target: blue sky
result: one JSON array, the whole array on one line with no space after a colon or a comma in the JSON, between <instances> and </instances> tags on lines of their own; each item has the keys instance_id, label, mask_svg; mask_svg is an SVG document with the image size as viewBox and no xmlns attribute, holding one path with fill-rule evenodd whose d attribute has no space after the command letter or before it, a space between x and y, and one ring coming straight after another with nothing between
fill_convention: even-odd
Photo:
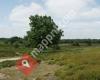
<instances>
[{"instance_id":1,"label":"blue sky","mask_svg":"<svg viewBox=\"0 0 100 80\"><path fill-rule=\"evenodd\" d=\"M23 4L23 5L27 5L30 4L33 0L0 0L0 21L1 25L3 22L4 24L6 20L7 22L7 17L8 17L12 10L15 6ZM38 2L35 0L34 1L34 2Z\"/></svg>"},{"instance_id":2,"label":"blue sky","mask_svg":"<svg viewBox=\"0 0 100 80\"><path fill-rule=\"evenodd\" d=\"M100 0L0 0L0 37L9 37L16 36L23 37L30 28L28 24L29 22L28 16L38 14L41 15L46 15L44 14L51 16L59 27L59 28L64 30L64 37L62 38L100 38Z\"/></svg>"}]
</instances>

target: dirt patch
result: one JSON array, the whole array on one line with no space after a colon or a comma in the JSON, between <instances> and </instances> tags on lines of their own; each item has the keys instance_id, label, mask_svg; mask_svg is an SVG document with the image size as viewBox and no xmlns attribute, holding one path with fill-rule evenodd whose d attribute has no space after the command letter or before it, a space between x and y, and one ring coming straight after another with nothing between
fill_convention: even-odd
<instances>
[{"instance_id":1,"label":"dirt patch","mask_svg":"<svg viewBox=\"0 0 100 80\"><path fill-rule=\"evenodd\" d=\"M0 70L0 74L1 73L8 75L9 75L10 79L2 79L5 80L57 80L54 75L55 71L60 68L59 67L58 65L52 65L48 64L45 62L41 62L36 70L32 72L32 74L28 77L27 77L22 74L23 73L17 70L16 71L16 67L6 68ZM0 80L2 80L1 78Z\"/></svg>"},{"instance_id":2,"label":"dirt patch","mask_svg":"<svg viewBox=\"0 0 100 80\"><path fill-rule=\"evenodd\" d=\"M1 73L0 74L0 80L6 80L10 78L8 75Z\"/></svg>"}]
</instances>

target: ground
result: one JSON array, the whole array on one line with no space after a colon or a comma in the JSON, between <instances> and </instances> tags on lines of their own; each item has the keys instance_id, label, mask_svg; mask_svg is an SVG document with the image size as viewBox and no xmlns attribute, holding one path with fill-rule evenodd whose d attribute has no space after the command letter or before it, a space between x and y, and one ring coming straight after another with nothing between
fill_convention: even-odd
<instances>
[{"instance_id":1,"label":"ground","mask_svg":"<svg viewBox=\"0 0 100 80\"><path fill-rule=\"evenodd\" d=\"M33 72L30 76L26 78L20 71L16 70L16 68L14 66L9 68L8 66L8 68L4 68L0 69L0 75L5 76L9 79L2 79L5 80L100 80L100 46L73 46L61 45L61 49L60 50L48 52L39 56L39 57L41 60L41 62L36 70L34 71ZM0 80L2 80L1 78Z\"/></svg>"},{"instance_id":2,"label":"ground","mask_svg":"<svg viewBox=\"0 0 100 80\"><path fill-rule=\"evenodd\" d=\"M54 80L57 78L54 76L54 72L58 69L59 69L59 66L57 65L51 65L44 63L46 62L40 62L42 63L38 65L37 69L33 71L33 72L30 76L26 77L20 72L21 71L16 70L16 67L6 68L0 70L0 73L5 74L5 76L10 76L6 78L8 79L4 79L7 80L45 80L43 79L47 80L49 80L45 78L49 78L50 76L51 80L53 80L54 77ZM0 80L1 80L1 79L0 78Z\"/></svg>"}]
</instances>

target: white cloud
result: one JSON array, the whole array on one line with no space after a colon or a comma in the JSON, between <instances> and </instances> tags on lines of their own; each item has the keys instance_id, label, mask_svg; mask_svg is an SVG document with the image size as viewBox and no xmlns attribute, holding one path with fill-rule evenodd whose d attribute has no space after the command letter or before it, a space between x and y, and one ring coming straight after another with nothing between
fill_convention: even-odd
<instances>
[{"instance_id":1,"label":"white cloud","mask_svg":"<svg viewBox=\"0 0 100 80\"><path fill-rule=\"evenodd\" d=\"M100 7L94 7L91 5L96 5L95 0L44 0L44 4L42 4L42 7L40 4L32 2L31 4L26 6L27 5L19 5L14 8L13 9L9 17L9 19L13 27L10 29L12 29L9 35L15 35L22 36L27 32L25 31L29 30L29 24L28 26L29 21L28 17L31 15L39 14L42 15L46 14L51 16L58 25L63 26L64 26L64 28L63 30L65 31L64 34L65 35L64 38L98 38L100 36L99 32L100 34L100 26L99 28L100 24ZM7 30L9 30L8 32L11 30L9 29ZM62 28L61 26L60 28ZM6 34L5 32L4 34Z\"/></svg>"},{"instance_id":2,"label":"white cloud","mask_svg":"<svg viewBox=\"0 0 100 80\"><path fill-rule=\"evenodd\" d=\"M15 36L23 37L26 33L27 30L29 30L26 26L20 25L16 24L18 25L12 24L14 25L0 25L0 34L1 32L0 37L4 37L7 38Z\"/></svg>"},{"instance_id":3,"label":"white cloud","mask_svg":"<svg viewBox=\"0 0 100 80\"><path fill-rule=\"evenodd\" d=\"M34 3L30 4L29 6L21 5L15 7L12 11L10 15L10 20L12 21L19 22L23 22L28 21L29 16L31 15L38 14L42 15L46 13L45 12L42 7L38 4Z\"/></svg>"},{"instance_id":4,"label":"white cloud","mask_svg":"<svg viewBox=\"0 0 100 80\"><path fill-rule=\"evenodd\" d=\"M96 4L95 1L96 0L46 0L45 4L46 10L48 13L48 14L52 16L57 24L61 26L61 28L63 28L67 26L68 24L73 22L73 21L77 22L75 21L82 21L86 20L86 21L90 19L91 21L90 17L89 19L86 15L83 14L87 13L88 10L91 14L90 9L91 11L91 6Z\"/></svg>"},{"instance_id":5,"label":"white cloud","mask_svg":"<svg viewBox=\"0 0 100 80\"><path fill-rule=\"evenodd\" d=\"M58 24L60 23L60 26L64 26L60 28L63 28L64 32L64 36L65 34L64 38L100 38L100 26L99 28L100 24L100 8L98 7L93 8L92 5L96 5L95 0L47 0L46 4L45 5L47 6L47 10L50 14L51 15L55 18Z\"/></svg>"},{"instance_id":6,"label":"white cloud","mask_svg":"<svg viewBox=\"0 0 100 80\"><path fill-rule=\"evenodd\" d=\"M77 16L76 20L73 21L77 21L90 22L96 22L100 21L100 7L96 7L98 8L93 8L87 11L83 12L82 12Z\"/></svg>"},{"instance_id":7,"label":"white cloud","mask_svg":"<svg viewBox=\"0 0 100 80\"><path fill-rule=\"evenodd\" d=\"M83 11L85 7L86 9L89 4L93 4L94 2L94 0L46 0L45 5L46 8L48 12L51 12L49 13L57 17L62 17L68 14L69 15L73 15L71 14L69 14L69 13L73 11L77 13L81 11L82 9Z\"/></svg>"},{"instance_id":8,"label":"white cloud","mask_svg":"<svg viewBox=\"0 0 100 80\"><path fill-rule=\"evenodd\" d=\"M100 22L91 22L93 23L90 22L86 23L83 22L79 23L73 23L69 24L67 28L65 29L67 30L64 30L65 37L63 37L67 39L70 38L70 39L75 38L84 39L84 38L88 39L89 38L96 39L96 38L100 39L100 29L99 25L100 27Z\"/></svg>"},{"instance_id":9,"label":"white cloud","mask_svg":"<svg viewBox=\"0 0 100 80\"><path fill-rule=\"evenodd\" d=\"M45 13L44 9L38 4L37 4L33 2L34 3L32 3L29 5L28 6L22 5L17 6L14 8L13 9L9 17L10 22L12 27L8 27L10 28L10 30L8 29L9 32L13 34L10 35L14 36L16 35L22 37L23 37L30 28L29 25L29 17L32 15L39 14L40 15L44 15Z\"/></svg>"},{"instance_id":10,"label":"white cloud","mask_svg":"<svg viewBox=\"0 0 100 80\"><path fill-rule=\"evenodd\" d=\"M83 15L91 17L96 17L100 16L100 7L96 8L92 8L91 10L84 13L83 14Z\"/></svg>"},{"instance_id":11,"label":"white cloud","mask_svg":"<svg viewBox=\"0 0 100 80\"><path fill-rule=\"evenodd\" d=\"M11 35L10 32L12 30L8 30L10 29L6 27L8 26L0 25L0 34L1 32L0 37L6 37L10 35Z\"/></svg>"}]
</instances>

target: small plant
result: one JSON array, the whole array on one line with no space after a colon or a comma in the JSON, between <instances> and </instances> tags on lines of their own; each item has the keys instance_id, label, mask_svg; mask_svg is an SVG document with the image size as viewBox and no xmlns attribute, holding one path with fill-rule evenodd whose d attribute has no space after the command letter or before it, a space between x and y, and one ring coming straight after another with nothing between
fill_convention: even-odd
<instances>
[{"instance_id":1,"label":"small plant","mask_svg":"<svg viewBox=\"0 0 100 80\"><path fill-rule=\"evenodd\" d=\"M2 61L4 62L0 62L0 69L3 68L15 66L16 62L17 61Z\"/></svg>"},{"instance_id":2,"label":"small plant","mask_svg":"<svg viewBox=\"0 0 100 80\"><path fill-rule=\"evenodd\" d=\"M73 41L72 44L74 46L80 46L79 42L75 41Z\"/></svg>"}]
</instances>

